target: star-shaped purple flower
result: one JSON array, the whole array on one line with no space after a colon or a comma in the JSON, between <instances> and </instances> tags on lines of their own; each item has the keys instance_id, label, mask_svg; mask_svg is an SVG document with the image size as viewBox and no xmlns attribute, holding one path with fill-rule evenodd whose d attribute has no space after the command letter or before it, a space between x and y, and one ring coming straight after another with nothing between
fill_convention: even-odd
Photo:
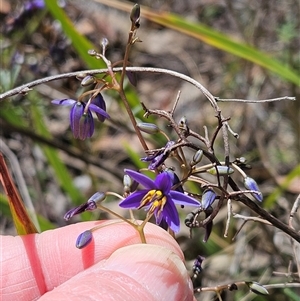
<instances>
[{"instance_id":1,"label":"star-shaped purple flower","mask_svg":"<svg viewBox=\"0 0 300 301\"><path fill-rule=\"evenodd\" d=\"M179 191L171 190L173 184L172 182L173 178L169 173L164 171L158 175L155 180L153 180L142 174L133 170L125 169L125 173L129 175L133 179L145 187L147 189L136 191L120 202L119 206L123 208L134 209L139 209L145 207L148 211L148 215L153 213L156 218L156 223L160 224L162 220L165 220L168 225L175 233L179 232L180 225L179 216L175 204L181 205L200 206L199 202Z\"/></svg>"},{"instance_id":2,"label":"star-shaped purple flower","mask_svg":"<svg viewBox=\"0 0 300 301\"><path fill-rule=\"evenodd\" d=\"M96 113L98 119L102 122L107 118L111 118L106 111L105 103L101 94L98 94L92 101L88 106L88 108L86 111L86 103L82 102L71 99L65 99L59 100L57 99L50 102L57 105L68 106L72 106L70 113L70 121L71 129L73 133L74 137L83 140L92 136L94 132L94 122L92 114L92 111Z\"/></svg>"}]
</instances>

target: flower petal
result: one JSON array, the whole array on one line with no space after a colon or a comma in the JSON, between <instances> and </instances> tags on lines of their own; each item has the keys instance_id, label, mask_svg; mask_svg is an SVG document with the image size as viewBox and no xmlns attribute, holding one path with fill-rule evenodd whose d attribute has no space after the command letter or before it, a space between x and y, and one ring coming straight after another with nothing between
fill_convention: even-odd
<instances>
[{"instance_id":1,"label":"flower petal","mask_svg":"<svg viewBox=\"0 0 300 301\"><path fill-rule=\"evenodd\" d=\"M84 104L80 102L75 102L70 112L70 121L71 129L75 138L79 138L80 132L80 120L84 112Z\"/></svg>"},{"instance_id":2,"label":"flower petal","mask_svg":"<svg viewBox=\"0 0 300 301\"><path fill-rule=\"evenodd\" d=\"M199 202L193 198L187 195L177 191L171 190L170 193L169 193L172 198L173 202L176 204L182 205L195 206L201 206Z\"/></svg>"},{"instance_id":3,"label":"flower petal","mask_svg":"<svg viewBox=\"0 0 300 301\"><path fill-rule=\"evenodd\" d=\"M99 108L106 112L106 104L102 95L101 94L100 92L92 101L92 104L97 106ZM97 118L98 118L100 122L104 122L105 120L105 118L109 118L110 117L106 117L101 114L97 113L96 112Z\"/></svg>"},{"instance_id":4,"label":"flower petal","mask_svg":"<svg viewBox=\"0 0 300 301\"><path fill-rule=\"evenodd\" d=\"M93 118L92 113L88 110L86 115L83 116L83 120L80 121L80 133L79 138L83 140L92 136L94 132L94 122Z\"/></svg>"},{"instance_id":5,"label":"flower petal","mask_svg":"<svg viewBox=\"0 0 300 301\"><path fill-rule=\"evenodd\" d=\"M134 209L139 207L141 202L143 198L148 192L148 190L141 190L133 193L119 203L119 206L123 208Z\"/></svg>"},{"instance_id":6,"label":"flower petal","mask_svg":"<svg viewBox=\"0 0 300 301\"><path fill-rule=\"evenodd\" d=\"M173 186L178 184L179 182L180 184L180 181L177 175L173 171L169 169L170 170L166 170L166 171L169 175L171 177L171 181ZM174 190L177 190L179 192L184 193L184 191L182 185L180 185Z\"/></svg>"},{"instance_id":7,"label":"flower petal","mask_svg":"<svg viewBox=\"0 0 300 301\"><path fill-rule=\"evenodd\" d=\"M166 221L170 228L171 229L176 233L178 233L180 228L180 222L178 213L176 208L171 198L169 197L167 197L167 201L161 214L162 214L164 220Z\"/></svg>"},{"instance_id":8,"label":"flower petal","mask_svg":"<svg viewBox=\"0 0 300 301\"><path fill-rule=\"evenodd\" d=\"M148 177L143 174L129 169L125 169L124 172L130 176L133 179L144 186L145 188L150 189L158 189L154 181Z\"/></svg>"},{"instance_id":9,"label":"flower petal","mask_svg":"<svg viewBox=\"0 0 300 301\"><path fill-rule=\"evenodd\" d=\"M162 172L156 177L155 182L156 185L165 195L169 193L172 185L172 179L168 173L169 172Z\"/></svg>"},{"instance_id":10,"label":"flower petal","mask_svg":"<svg viewBox=\"0 0 300 301\"><path fill-rule=\"evenodd\" d=\"M92 103L90 104L89 105L89 110L93 111L97 114L99 114L105 118L110 118L109 114L107 112L96 105Z\"/></svg>"},{"instance_id":11,"label":"flower petal","mask_svg":"<svg viewBox=\"0 0 300 301\"><path fill-rule=\"evenodd\" d=\"M73 105L78 101L71 99L54 99L56 100L52 100L51 103L56 105L69 106Z\"/></svg>"}]
</instances>

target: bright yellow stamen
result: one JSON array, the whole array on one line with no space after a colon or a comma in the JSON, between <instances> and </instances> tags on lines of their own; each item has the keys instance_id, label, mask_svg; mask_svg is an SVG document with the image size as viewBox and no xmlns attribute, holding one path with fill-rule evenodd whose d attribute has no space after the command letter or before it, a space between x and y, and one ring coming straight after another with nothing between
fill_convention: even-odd
<instances>
[{"instance_id":1,"label":"bright yellow stamen","mask_svg":"<svg viewBox=\"0 0 300 301\"><path fill-rule=\"evenodd\" d=\"M146 194L142 200L140 205L138 209L139 209L143 207L152 203L150 208L149 209L148 214L152 214L156 209L157 211L157 215L160 215L167 201L167 197L163 195L163 192L159 190L151 190Z\"/></svg>"},{"instance_id":2,"label":"bright yellow stamen","mask_svg":"<svg viewBox=\"0 0 300 301\"><path fill-rule=\"evenodd\" d=\"M160 204L161 203L157 200L153 202L152 206L154 207L158 207Z\"/></svg>"}]
</instances>

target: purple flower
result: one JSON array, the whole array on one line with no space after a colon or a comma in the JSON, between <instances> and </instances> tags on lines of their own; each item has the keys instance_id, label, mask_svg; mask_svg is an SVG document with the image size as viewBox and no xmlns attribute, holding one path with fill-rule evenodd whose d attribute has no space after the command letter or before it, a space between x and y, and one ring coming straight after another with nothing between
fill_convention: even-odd
<instances>
[{"instance_id":1,"label":"purple flower","mask_svg":"<svg viewBox=\"0 0 300 301\"><path fill-rule=\"evenodd\" d=\"M192 198L180 192L171 189L173 179L168 172L163 172L158 175L155 180L153 180L146 176L136 171L125 169L125 173L139 183L143 185L146 189L134 192L118 204L123 208L134 209L139 209L145 207L148 211L148 216L153 214L156 218L156 223L160 224L162 220L165 220L169 227L175 232L179 232L180 224L178 213L174 204L195 206L199 206L199 202Z\"/></svg>"},{"instance_id":2,"label":"purple flower","mask_svg":"<svg viewBox=\"0 0 300 301\"><path fill-rule=\"evenodd\" d=\"M26 1L24 5L25 10L30 10L39 9L43 9L45 6L44 0L32 0L30 1Z\"/></svg>"},{"instance_id":3,"label":"purple flower","mask_svg":"<svg viewBox=\"0 0 300 301\"><path fill-rule=\"evenodd\" d=\"M176 143L173 141L168 141L164 149L158 151L154 154L141 159L141 161L142 161L146 162L151 161L151 163L148 167L149 170L154 170L164 163L164 162L168 157L170 152L170 148Z\"/></svg>"},{"instance_id":4,"label":"purple flower","mask_svg":"<svg viewBox=\"0 0 300 301\"><path fill-rule=\"evenodd\" d=\"M51 101L53 104L65 106L72 106L70 113L70 121L71 129L75 138L78 138L82 140L92 136L94 132L94 122L93 117L91 111L95 112L99 120L103 122L107 118L111 118L106 111L105 103L102 97L103 96L99 97L99 93L92 101L88 106L88 108L86 111L86 105L84 102L80 102L72 99L68 99L56 100Z\"/></svg>"}]
</instances>

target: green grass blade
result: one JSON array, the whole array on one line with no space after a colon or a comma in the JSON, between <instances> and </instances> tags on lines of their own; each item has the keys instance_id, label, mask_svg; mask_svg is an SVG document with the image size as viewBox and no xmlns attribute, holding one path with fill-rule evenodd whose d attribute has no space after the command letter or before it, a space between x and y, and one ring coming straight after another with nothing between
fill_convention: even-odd
<instances>
[{"instance_id":1,"label":"green grass blade","mask_svg":"<svg viewBox=\"0 0 300 301\"><path fill-rule=\"evenodd\" d=\"M150 9L142 5L141 10L141 16L156 23L183 33L189 36L191 36L212 46L257 64L274 73L286 80L295 84L295 85L300 86L300 74L286 66L282 62L278 61L267 54L253 47L237 41L232 38L205 25L188 21L175 14L167 13L157 13ZM96 1L114 8L125 11L130 12L132 8L132 4L124 1L112 0L98 0Z\"/></svg>"},{"instance_id":2,"label":"green grass blade","mask_svg":"<svg viewBox=\"0 0 300 301\"><path fill-rule=\"evenodd\" d=\"M73 185L73 181L66 167L62 162L58 155L57 150L51 147L40 145L49 163L52 167L55 173L56 178L59 183L66 193L67 192L73 203L77 205L82 203L85 201L82 195L78 189ZM52 137L48 130L44 122L43 117L43 113L41 112L41 108L38 104L38 98L36 94L32 91L28 96L31 100L31 114L34 125L32 126L35 128L36 132L45 137L50 138Z\"/></svg>"},{"instance_id":3,"label":"green grass blade","mask_svg":"<svg viewBox=\"0 0 300 301\"><path fill-rule=\"evenodd\" d=\"M263 67L275 73L284 79L289 81L300 87L300 76L282 63L253 47L236 41L224 34L216 31L202 24L189 22L180 17L173 14L165 14L159 15L157 14L151 18L155 22L165 26L176 30L198 39L210 45L247 60Z\"/></svg>"},{"instance_id":4,"label":"green grass blade","mask_svg":"<svg viewBox=\"0 0 300 301\"><path fill-rule=\"evenodd\" d=\"M106 67L105 63L101 60L98 60L88 54L88 50L95 49L96 51L96 47L76 30L73 23L65 13L62 8L58 6L57 1L49 0L45 0L46 5L53 17L58 20L61 24L63 30L68 37L71 41L75 49L81 58L87 65L88 67L93 69L102 68Z\"/></svg>"}]
</instances>

